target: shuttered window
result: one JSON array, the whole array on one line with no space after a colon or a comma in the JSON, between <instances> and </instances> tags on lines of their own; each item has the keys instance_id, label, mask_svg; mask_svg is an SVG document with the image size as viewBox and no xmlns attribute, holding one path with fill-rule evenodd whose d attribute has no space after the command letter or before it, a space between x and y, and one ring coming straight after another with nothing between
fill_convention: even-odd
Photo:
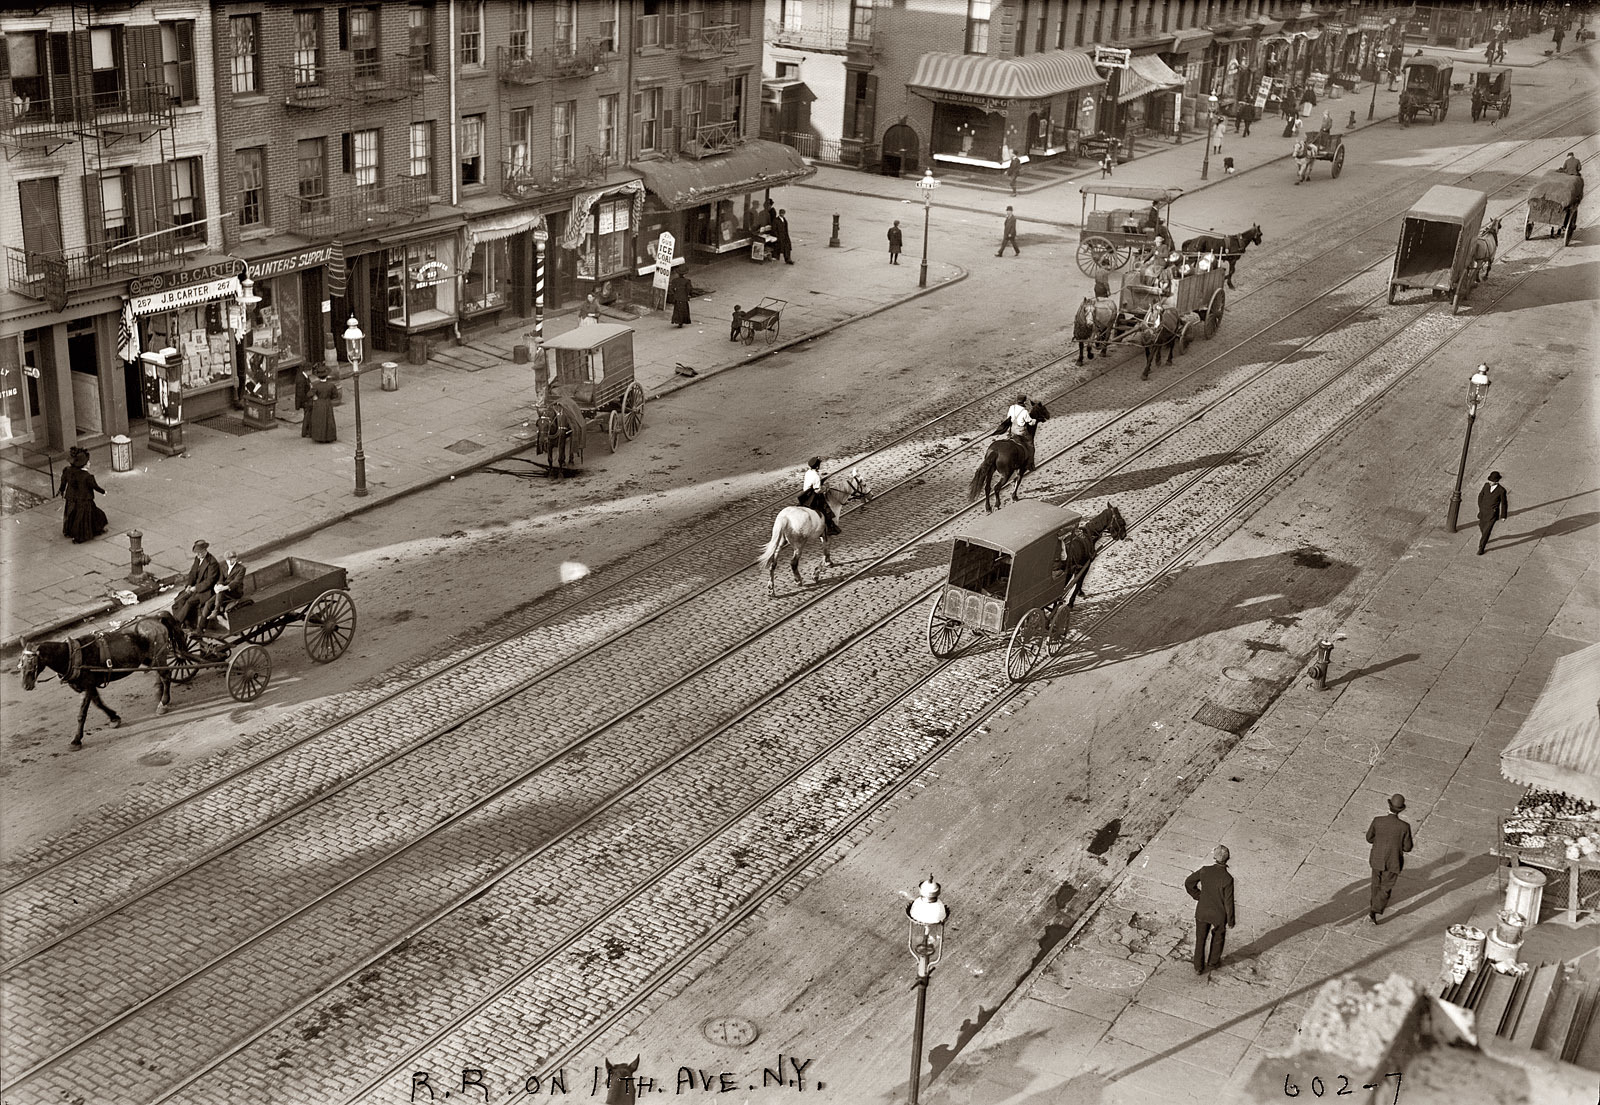
<instances>
[{"instance_id":1,"label":"shuttered window","mask_svg":"<svg viewBox=\"0 0 1600 1105\"><path fill-rule=\"evenodd\" d=\"M194 24L192 20L162 22L159 27L162 77L175 103L187 106L199 103L194 46Z\"/></svg>"},{"instance_id":2,"label":"shuttered window","mask_svg":"<svg viewBox=\"0 0 1600 1105\"><path fill-rule=\"evenodd\" d=\"M353 150L353 170L357 187L362 188L374 188L379 185L381 174L380 129L368 129L354 132L352 136Z\"/></svg>"},{"instance_id":3,"label":"shuttered window","mask_svg":"<svg viewBox=\"0 0 1600 1105\"><path fill-rule=\"evenodd\" d=\"M662 93L661 88L651 88L635 93L634 102L639 148L641 152L659 150L661 139L661 115Z\"/></svg>"},{"instance_id":4,"label":"shuttered window","mask_svg":"<svg viewBox=\"0 0 1600 1105\"><path fill-rule=\"evenodd\" d=\"M552 123L552 158L559 171L571 170L576 164L575 138L577 107L577 101L561 101L554 104Z\"/></svg>"}]
</instances>

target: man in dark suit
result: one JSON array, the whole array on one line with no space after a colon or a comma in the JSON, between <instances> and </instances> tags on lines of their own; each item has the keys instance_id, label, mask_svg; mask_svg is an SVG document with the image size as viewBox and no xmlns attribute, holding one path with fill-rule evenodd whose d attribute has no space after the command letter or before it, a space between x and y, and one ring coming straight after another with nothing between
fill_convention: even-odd
<instances>
[{"instance_id":1,"label":"man in dark suit","mask_svg":"<svg viewBox=\"0 0 1600 1105\"><path fill-rule=\"evenodd\" d=\"M201 612L199 619L202 625L210 617L223 614L243 598L247 569L234 551L226 554L219 581L213 586L213 596L207 608Z\"/></svg>"},{"instance_id":2,"label":"man in dark suit","mask_svg":"<svg viewBox=\"0 0 1600 1105\"><path fill-rule=\"evenodd\" d=\"M778 254L782 257L786 264L793 264L792 257L792 241L785 209L779 209L775 221L774 230L777 241L776 247Z\"/></svg>"},{"instance_id":3,"label":"man in dark suit","mask_svg":"<svg viewBox=\"0 0 1600 1105\"><path fill-rule=\"evenodd\" d=\"M208 552L208 542L197 539L192 548L194 558L182 588L175 597L171 610L172 615L182 624L191 625L191 617L198 607L212 596L214 588L221 576L219 562Z\"/></svg>"},{"instance_id":4,"label":"man in dark suit","mask_svg":"<svg viewBox=\"0 0 1600 1105\"><path fill-rule=\"evenodd\" d=\"M1480 530L1480 541L1476 555L1483 555L1494 526L1498 520L1508 517L1508 499L1506 489L1500 484L1501 474L1497 471L1492 471L1478 494L1478 522Z\"/></svg>"},{"instance_id":5,"label":"man in dark suit","mask_svg":"<svg viewBox=\"0 0 1600 1105\"><path fill-rule=\"evenodd\" d=\"M1226 866L1230 856L1229 849L1219 844L1213 852L1214 863L1197 870L1186 879L1185 889L1195 901L1196 943L1193 961L1196 974L1220 967L1225 945L1226 929L1236 925L1233 889L1234 881Z\"/></svg>"},{"instance_id":6,"label":"man in dark suit","mask_svg":"<svg viewBox=\"0 0 1600 1105\"><path fill-rule=\"evenodd\" d=\"M1372 846L1369 861L1371 872L1371 888L1369 910L1369 917L1375 925L1388 905L1391 894L1404 863L1404 853L1413 849L1413 840L1409 823L1398 816L1406 807L1403 795L1395 794L1388 799L1389 814L1374 818L1365 837Z\"/></svg>"},{"instance_id":7,"label":"man in dark suit","mask_svg":"<svg viewBox=\"0 0 1600 1105\"><path fill-rule=\"evenodd\" d=\"M309 413L313 380L309 364L302 366L295 379L295 409L302 412L302 437L310 437Z\"/></svg>"}]
</instances>

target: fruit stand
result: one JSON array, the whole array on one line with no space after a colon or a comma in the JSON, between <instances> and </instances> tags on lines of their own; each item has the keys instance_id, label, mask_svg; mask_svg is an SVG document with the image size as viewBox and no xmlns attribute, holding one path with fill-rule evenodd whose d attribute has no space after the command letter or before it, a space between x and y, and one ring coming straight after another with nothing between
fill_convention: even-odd
<instances>
[{"instance_id":1,"label":"fruit stand","mask_svg":"<svg viewBox=\"0 0 1600 1105\"><path fill-rule=\"evenodd\" d=\"M1600 889L1600 805L1554 791L1530 789L1519 801L1513 813L1502 820L1500 839L1492 854L1511 860L1511 866L1525 865L1540 868L1546 873L1550 907L1560 909L1563 897L1569 921L1575 923L1584 900L1593 898ZM1564 883L1565 895L1559 893Z\"/></svg>"}]
</instances>

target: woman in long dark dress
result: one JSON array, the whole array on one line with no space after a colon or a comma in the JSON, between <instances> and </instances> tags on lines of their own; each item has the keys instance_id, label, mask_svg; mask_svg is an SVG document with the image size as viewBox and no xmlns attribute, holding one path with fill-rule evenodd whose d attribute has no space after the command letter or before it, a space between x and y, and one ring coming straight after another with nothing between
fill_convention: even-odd
<instances>
[{"instance_id":1,"label":"woman in long dark dress","mask_svg":"<svg viewBox=\"0 0 1600 1105\"><path fill-rule=\"evenodd\" d=\"M673 307L671 322L675 328L691 323L690 310L690 300L693 286L687 276L675 274L670 278L667 296Z\"/></svg>"},{"instance_id":2,"label":"woman in long dark dress","mask_svg":"<svg viewBox=\"0 0 1600 1105\"><path fill-rule=\"evenodd\" d=\"M320 443L328 443L337 440L337 434L334 413L334 402L338 386L329 378L326 367L318 367L317 378L312 385L308 418L311 440Z\"/></svg>"},{"instance_id":3,"label":"woman in long dark dress","mask_svg":"<svg viewBox=\"0 0 1600 1105\"><path fill-rule=\"evenodd\" d=\"M75 446L70 451L70 466L63 471L59 493L66 501L64 516L63 534L78 544L103 534L108 526L107 516L95 504L94 495L105 491L87 469L89 454L87 450Z\"/></svg>"}]
</instances>

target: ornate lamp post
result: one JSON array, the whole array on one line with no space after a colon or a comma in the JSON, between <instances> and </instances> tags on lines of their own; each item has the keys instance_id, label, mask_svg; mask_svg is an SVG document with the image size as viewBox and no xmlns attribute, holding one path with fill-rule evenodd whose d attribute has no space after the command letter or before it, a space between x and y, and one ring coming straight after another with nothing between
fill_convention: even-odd
<instances>
[{"instance_id":1,"label":"ornate lamp post","mask_svg":"<svg viewBox=\"0 0 1600 1105\"><path fill-rule=\"evenodd\" d=\"M1201 176L1202 181L1208 179L1210 149L1213 139L1213 130L1215 125L1218 97L1213 93L1208 96L1208 113L1204 139L1204 151Z\"/></svg>"},{"instance_id":2,"label":"ornate lamp post","mask_svg":"<svg viewBox=\"0 0 1600 1105\"><path fill-rule=\"evenodd\" d=\"M1447 522L1450 532L1455 533L1458 527L1458 515L1461 502L1465 468L1467 462L1473 425L1478 409L1486 400L1491 382L1487 373L1487 364L1480 364L1476 372L1470 377L1467 391L1468 409L1465 437L1454 488L1449 501Z\"/></svg>"},{"instance_id":3,"label":"ornate lamp post","mask_svg":"<svg viewBox=\"0 0 1600 1105\"><path fill-rule=\"evenodd\" d=\"M916 183L923 195L925 211L923 248L919 276L919 287L927 287L927 269L929 222L931 211L931 202L934 191L941 183L933 176L931 167L925 170L924 177Z\"/></svg>"},{"instance_id":4,"label":"ornate lamp post","mask_svg":"<svg viewBox=\"0 0 1600 1105\"><path fill-rule=\"evenodd\" d=\"M917 996L911 1065L909 1105L918 1105L926 993L932 970L942 957L943 930L950 911L939 899L941 887L930 875L919 887L917 899L909 904L906 911L910 921L908 947L918 963L918 977L914 986Z\"/></svg>"},{"instance_id":5,"label":"ornate lamp post","mask_svg":"<svg viewBox=\"0 0 1600 1105\"><path fill-rule=\"evenodd\" d=\"M364 335L352 314L342 335L346 343L347 357L352 370L356 435L355 460L355 484L354 495L364 497L369 493L366 482L365 459L363 446L360 389L360 378L362 367Z\"/></svg>"},{"instance_id":6,"label":"ornate lamp post","mask_svg":"<svg viewBox=\"0 0 1600 1105\"><path fill-rule=\"evenodd\" d=\"M1376 61L1371 102L1369 104L1368 121L1373 120L1375 113L1375 103L1378 84L1383 74L1386 55L1384 48L1380 46L1376 53Z\"/></svg>"}]
</instances>

